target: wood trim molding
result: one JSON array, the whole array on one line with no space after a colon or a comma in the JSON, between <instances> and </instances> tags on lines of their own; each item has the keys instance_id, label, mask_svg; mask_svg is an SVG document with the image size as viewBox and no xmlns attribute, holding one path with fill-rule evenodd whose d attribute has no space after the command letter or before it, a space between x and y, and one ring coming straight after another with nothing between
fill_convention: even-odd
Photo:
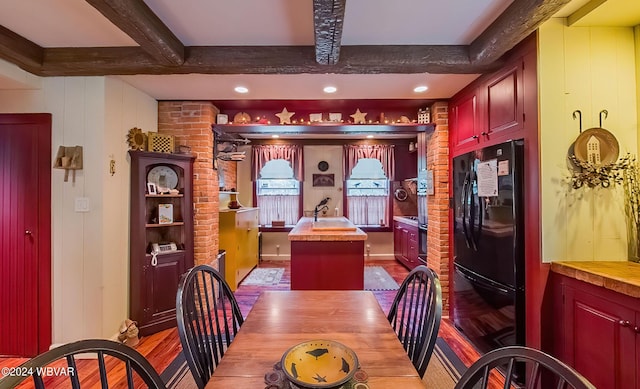
<instances>
[{"instance_id":1,"label":"wood trim molding","mask_svg":"<svg viewBox=\"0 0 640 389\"><path fill-rule=\"evenodd\" d=\"M345 0L314 0L314 19L327 12L330 23L315 21L316 46L195 46L185 47L148 7L142 0L86 0L136 41L141 47L44 48L0 26L0 57L9 61L34 74L41 76L92 76L146 74L319 74L382 74L391 73L474 74L491 72L503 66L501 57L536 29L570 0L523 0L514 2L470 45L371 45L339 46ZM326 64L319 63L318 57Z\"/></svg>"},{"instance_id":2,"label":"wood trim molding","mask_svg":"<svg viewBox=\"0 0 640 389\"><path fill-rule=\"evenodd\" d=\"M180 66L184 61L184 46L168 27L152 11L142 0L85 0L114 24L139 44L142 49L161 64L171 66Z\"/></svg>"},{"instance_id":3,"label":"wood trim molding","mask_svg":"<svg viewBox=\"0 0 640 389\"><path fill-rule=\"evenodd\" d=\"M337 65L340 54L340 49L346 3L346 0L313 0L314 18L315 56L317 63L323 65Z\"/></svg>"}]
</instances>

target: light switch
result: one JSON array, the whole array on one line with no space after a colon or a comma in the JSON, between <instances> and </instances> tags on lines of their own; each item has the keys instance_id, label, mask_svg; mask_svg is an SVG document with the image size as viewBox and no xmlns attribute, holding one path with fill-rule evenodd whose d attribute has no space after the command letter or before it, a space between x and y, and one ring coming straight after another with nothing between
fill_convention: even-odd
<instances>
[{"instance_id":1,"label":"light switch","mask_svg":"<svg viewBox=\"0 0 640 389\"><path fill-rule=\"evenodd\" d=\"M85 197L76 197L75 200L75 212L89 212L89 198Z\"/></svg>"}]
</instances>

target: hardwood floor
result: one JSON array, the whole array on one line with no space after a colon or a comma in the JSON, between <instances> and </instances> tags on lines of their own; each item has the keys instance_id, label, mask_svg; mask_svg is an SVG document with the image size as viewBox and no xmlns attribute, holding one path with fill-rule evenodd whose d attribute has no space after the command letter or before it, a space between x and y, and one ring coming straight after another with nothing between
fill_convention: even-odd
<instances>
[{"instance_id":1,"label":"hardwood floor","mask_svg":"<svg viewBox=\"0 0 640 389\"><path fill-rule=\"evenodd\" d=\"M148 359L158 372L162 372L180 352L181 347L177 329L173 328L142 338L136 349ZM278 285L270 286L254 286L240 285L235 294L243 315L246 317L261 292L265 290L290 290L290 270L289 261L263 261L258 265L265 268L278 267L286 268ZM447 317L442 319L439 336L445 339L452 349L467 366L474 362L480 355L453 326ZM376 260L374 261L366 261L365 265L374 265L381 266L400 284L410 272L396 260ZM384 312L387 313L393 301L396 291L377 291L373 292ZM25 359L15 358L0 358L0 368L17 366Z\"/></svg>"}]
</instances>

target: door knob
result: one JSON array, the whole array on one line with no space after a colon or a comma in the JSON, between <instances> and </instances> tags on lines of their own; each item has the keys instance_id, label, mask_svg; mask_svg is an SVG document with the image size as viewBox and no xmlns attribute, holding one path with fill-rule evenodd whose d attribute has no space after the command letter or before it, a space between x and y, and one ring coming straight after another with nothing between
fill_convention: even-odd
<instances>
[{"instance_id":1,"label":"door knob","mask_svg":"<svg viewBox=\"0 0 640 389\"><path fill-rule=\"evenodd\" d=\"M625 320L620 320L619 323L622 327L629 327L631 323L629 322L631 321ZM637 330L638 328L639 327L635 327L634 330Z\"/></svg>"},{"instance_id":2,"label":"door knob","mask_svg":"<svg viewBox=\"0 0 640 389\"><path fill-rule=\"evenodd\" d=\"M25 235L32 235L32 231L30 230L25 230Z\"/></svg>"}]
</instances>

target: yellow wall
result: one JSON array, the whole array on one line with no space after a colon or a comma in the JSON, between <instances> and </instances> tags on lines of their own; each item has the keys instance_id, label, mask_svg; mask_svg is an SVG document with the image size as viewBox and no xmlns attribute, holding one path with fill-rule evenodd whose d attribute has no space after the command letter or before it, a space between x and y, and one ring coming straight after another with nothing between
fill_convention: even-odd
<instances>
[{"instance_id":1,"label":"yellow wall","mask_svg":"<svg viewBox=\"0 0 640 389\"><path fill-rule=\"evenodd\" d=\"M637 90L634 33L633 28L567 27L564 19L552 18L539 29L539 85L541 150L542 250L544 262L559 260L627 260L626 226L623 204L623 192L620 187L572 190L570 186L567 155L569 149L579 134L578 120L572 120L572 111L582 110L583 128L599 127L599 112L604 109L609 111L608 117L601 125L612 132L619 142L621 157L627 153L637 154L638 146L637 124L638 120Z\"/></svg>"},{"instance_id":2,"label":"yellow wall","mask_svg":"<svg viewBox=\"0 0 640 389\"><path fill-rule=\"evenodd\" d=\"M637 111L637 123L640 123L640 24L634 28L635 48L636 72L636 99L637 107L636 105ZM640 150L640 136L638 136L638 140L639 144L637 149ZM638 128L638 133L640 133L640 125Z\"/></svg>"},{"instance_id":3,"label":"yellow wall","mask_svg":"<svg viewBox=\"0 0 640 389\"><path fill-rule=\"evenodd\" d=\"M127 130L135 126L147 131L157 128L157 104L156 100L125 83L113 77L66 77L36 78L12 65L0 61L0 77L10 77L21 82L20 89L0 91L0 113L52 113L52 156L56 155L58 145L83 145L83 169L76 172L76 181L63 182L63 170L52 169L52 222L53 344L59 344L85 338L109 338L117 335L120 323L128 316L129 201L129 164L126 139ZM77 197L89 197L90 211L85 213L74 212L74 202ZM109 172L109 162L112 157L116 162L116 173L112 176Z\"/></svg>"}]
</instances>

